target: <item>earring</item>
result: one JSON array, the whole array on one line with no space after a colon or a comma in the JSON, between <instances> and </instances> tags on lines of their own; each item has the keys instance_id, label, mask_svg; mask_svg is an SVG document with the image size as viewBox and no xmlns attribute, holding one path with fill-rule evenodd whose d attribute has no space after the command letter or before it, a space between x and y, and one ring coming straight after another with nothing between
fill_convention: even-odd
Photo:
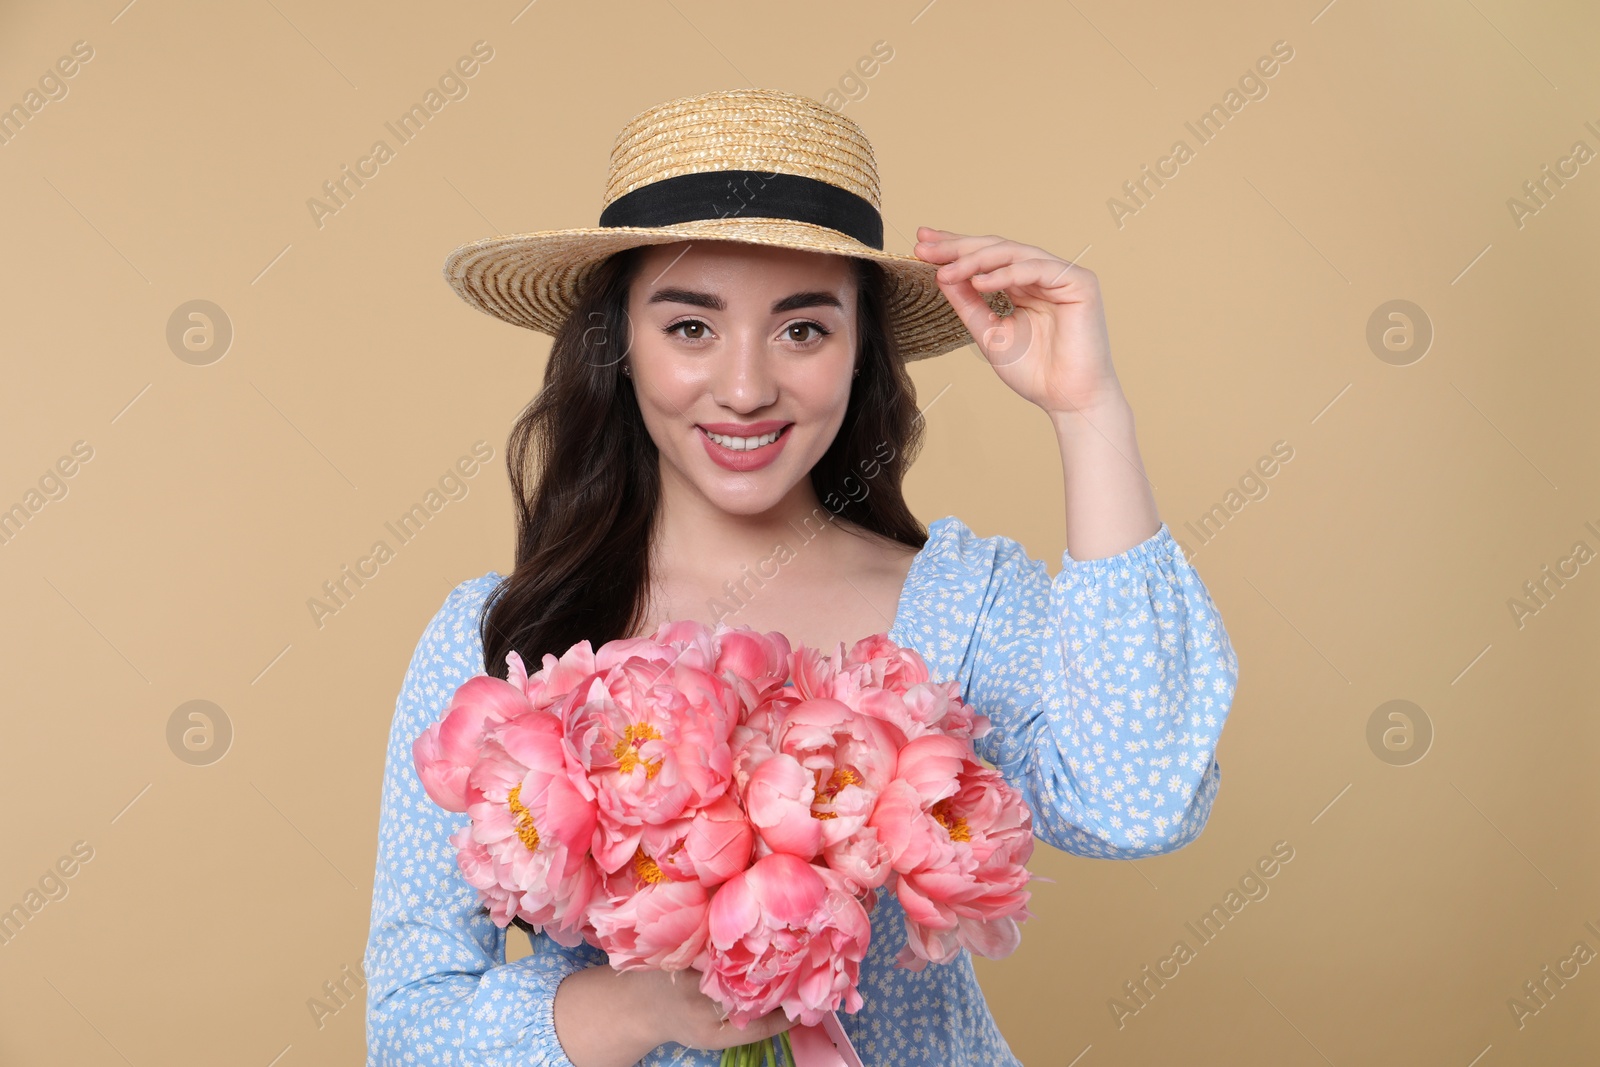
<instances>
[{"instance_id":1,"label":"earring","mask_svg":"<svg viewBox=\"0 0 1600 1067\"><path fill-rule=\"evenodd\" d=\"M853 372L853 376L859 376L860 372L860 368L858 365Z\"/></svg>"},{"instance_id":2,"label":"earring","mask_svg":"<svg viewBox=\"0 0 1600 1067\"><path fill-rule=\"evenodd\" d=\"M621 373L625 376L631 377L631 369L627 364L623 364L621 368Z\"/></svg>"}]
</instances>

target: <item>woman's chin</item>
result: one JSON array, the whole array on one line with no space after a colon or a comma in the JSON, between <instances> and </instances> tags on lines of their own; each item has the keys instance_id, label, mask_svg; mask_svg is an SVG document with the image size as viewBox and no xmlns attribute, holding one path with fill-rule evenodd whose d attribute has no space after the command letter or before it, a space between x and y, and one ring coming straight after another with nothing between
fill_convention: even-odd
<instances>
[{"instance_id":1,"label":"woman's chin","mask_svg":"<svg viewBox=\"0 0 1600 1067\"><path fill-rule=\"evenodd\" d=\"M777 507L787 494L788 486L779 486L775 481L769 486L746 486L710 485L701 487L702 493L709 502L721 511L730 515L749 517L764 514Z\"/></svg>"},{"instance_id":2,"label":"woman's chin","mask_svg":"<svg viewBox=\"0 0 1600 1067\"><path fill-rule=\"evenodd\" d=\"M797 477L783 465L783 469L771 467L745 472L726 470L706 464L710 469L697 469L688 480L700 496L725 513L741 516L757 516L775 508L793 491Z\"/></svg>"}]
</instances>

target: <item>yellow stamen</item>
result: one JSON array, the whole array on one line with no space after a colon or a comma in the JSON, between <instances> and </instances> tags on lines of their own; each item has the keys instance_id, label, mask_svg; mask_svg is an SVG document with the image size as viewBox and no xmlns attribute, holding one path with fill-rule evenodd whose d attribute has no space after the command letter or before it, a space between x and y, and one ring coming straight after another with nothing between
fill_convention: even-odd
<instances>
[{"instance_id":1,"label":"yellow stamen","mask_svg":"<svg viewBox=\"0 0 1600 1067\"><path fill-rule=\"evenodd\" d=\"M970 842L971 836L967 821L963 818L957 817L952 817L949 810L950 802L948 798L935 804L931 810L931 814L948 832L950 839L954 842Z\"/></svg>"},{"instance_id":2,"label":"yellow stamen","mask_svg":"<svg viewBox=\"0 0 1600 1067\"><path fill-rule=\"evenodd\" d=\"M837 812L820 812L815 810L815 804L830 802L845 786L861 784L862 780L855 772L846 768L836 768L826 784L822 784L820 772L817 773L817 786L812 814L817 819L837 819Z\"/></svg>"},{"instance_id":3,"label":"yellow stamen","mask_svg":"<svg viewBox=\"0 0 1600 1067\"><path fill-rule=\"evenodd\" d=\"M847 768L838 768L833 773L829 780L827 788L830 795L835 794L846 786L860 784L862 780L854 771Z\"/></svg>"},{"instance_id":4,"label":"yellow stamen","mask_svg":"<svg viewBox=\"0 0 1600 1067\"><path fill-rule=\"evenodd\" d=\"M667 876L662 871L656 862L645 854L640 848L636 853L634 860L634 866L637 873L644 882L651 884L658 884L667 880Z\"/></svg>"},{"instance_id":5,"label":"yellow stamen","mask_svg":"<svg viewBox=\"0 0 1600 1067\"><path fill-rule=\"evenodd\" d=\"M521 784L520 782L509 791L507 801L508 809L513 819L513 823L516 834L530 852L538 850L539 836L530 812L520 801L520 792Z\"/></svg>"},{"instance_id":6,"label":"yellow stamen","mask_svg":"<svg viewBox=\"0 0 1600 1067\"><path fill-rule=\"evenodd\" d=\"M621 773L628 773L642 764L645 768L647 779L652 778L660 771L661 759L641 760L638 755L638 750L646 741L660 739L662 735L653 727L647 724L629 724L613 749L613 755L617 759Z\"/></svg>"}]
</instances>

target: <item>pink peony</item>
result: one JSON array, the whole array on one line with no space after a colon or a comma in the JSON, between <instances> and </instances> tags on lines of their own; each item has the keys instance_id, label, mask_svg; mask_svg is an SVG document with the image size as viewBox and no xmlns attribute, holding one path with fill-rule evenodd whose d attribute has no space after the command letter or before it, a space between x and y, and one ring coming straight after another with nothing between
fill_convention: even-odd
<instances>
[{"instance_id":1,"label":"pink peony","mask_svg":"<svg viewBox=\"0 0 1600 1067\"><path fill-rule=\"evenodd\" d=\"M756 832L732 794L725 793L721 798L695 812L688 822L681 853L682 869L708 887L718 885L749 866Z\"/></svg>"},{"instance_id":2,"label":"pink peony","mask_svg":"<svg viewBox=\"0 0 1600 1067\"><path fill-rule=\"evenodd\" d=\"M958 778L970 751L969 746L957 739L938 734L928 734L907 742L899 752L896 769L896 778L904 782L914 790L923 806L928 806L954 793L958 787Z\"/></svg>"},{"instance_id":3,"label":"pink peony","mask_svg":"<svg viewBox=\"0 0 1600 1067\"><path fill-rule=\"evenodd\" d=\"M573 645L559 657L547 653L542 656L542 668L532 676L527 675L521 656L513 650L507 653L508 681L522 686L531 704L542 710L551 708L596 672L595 654L589 641L583 640Z\"/></svg>"},{"instance_id":4,"label":"pink peony","mask_svg":"<svg viewBox=\"0 0 1600 1067\"><path fill-rule=\"evenodd\" d=\"M823 847L822 858L828 868L839 875L847 889L859 898L869 910L876 902L876 890L884 885L893 874L890 853L887 847L879 838L877 828L865 825L852 836Z\"/></svg>"},{"instance_id":5,"label":"pink peony","mask_svg":"<svg viewBox=\"0 0 1600 1067\"><path fill-rule=\"evenodd\" d=\"M733 752L733 785L740 794L746 789L750 772L773 754L777 729L789 710L803 700L793 687L775 689L758 704L748 708L732 732L731 741Z\"/></svg>"},{"instance_id":6,"label":"pink peony","mask_svg":"<svg viewBox=\"0 0 1600 1067\"><path fill-rule=\"evenodd\" d=\"M709 891L697 880L676 880L641 847L630 864L605 877L604 891L589 908L596 945L608 954L610 965L617 970L641 969L686 970L704 950L708 928Z\"/></svg>"},{"instance_id":7,"label":"pink peony","mask_svg":"<svg viewBox=\"0 0 1600 1067\"><path fill-rule=\"evenodd\" d=\"M774 733L777 750L796 759L815 779L814 817L824 823L824 843L838 843L864 825L880 792L894 778L900 750L907 740L895 726L860 714L837 700L824 698L804 701L787 710Z\"/></svg>"},{"instance_id":8,"label":"pink peony","mask_svg":"<svg viewBox=\"0 0 1600 1067\"><path fill-rule=\"evenodd\" d=\"M472 840L483 847L490 862L495 865L497 882L520 893L516 912L534 926L557 928L550 932L565 944L575 944L590 900L598 888L598 874L588 856L598 817L594 794L570 763L557 720L538 711L503 728L498 738L487 741L471 774L467 790Z\"/></svg>"},{"instance_id":9,"label":"pink peony","mask_svg":"<svg viewBox=\"0 0 1600 1067\"><path fill-rule=\"evenodd\" d=\"M470 823L453 832L448 841L457 848L457 863L467 883L479 891L479 897L496 924L504 929L516 916L521 895L510 884L501 884L500 875L505 868L492 859L486 847L473 839L473 828Z\"/></svg>"},{"instance_id":10,"label":"pink peony","mask_svg":"<svg viewBox=\"0 0 1600 1067\"><path fill-rule=\"evenodd\" d=\"M993 769L962 755L953 759L945 738L932 735L910 742L902 753L903 774L883 792L870 821L889 853L895 875L894 890L905 911L907 943L897 959L901 965L919 971L927 962L948 963L962 947L991 958L1010 954L1020 941L1016 920L1027 915L1029 873L1024 865L1032 853L1031 813L1020 793Z\"/></svg>"},{"instance_id":11,"label":"pink peony","mask_svg":"<svg viewBox=\"0 0 1600 1067\"><path fill-rule=\"evenodd\" d=\"M828 866L843 877L850 892L864 896L883 884L890 874L887 851L878 840L876 831L866 826L880 794L895 776L899 751L906 742L904 735L893 725L859 714L837 700L822 698L800 702L788 710L773 734L780 751L798 761L812 777L813 789L809 812L817 822L822 857Z\"/></svg>"},{"instance_id":12,"label":"pink peony","mask_svg":"<svg viewBox=\"0 0 1600 1067\"><path fill-rule=\"evenodd\" d=\"M711 897L708 949L695 964L702 972L701 991L729 1008L729 1020L741 1027L781 1005L788 1017L805 1025L818 1025L824 1016L835 1010L858 1011L863 1002L857 989L860 963L865 956L871 933L867 914L833 872L783 853L773 853L722 885Z\"/></svg>"},{"instance_id":13,"label":"pink peony","mask_svg":"<svg viewBox=\"0 0 1600 1067\"><path fill-rule=\"evenodd\" d=\"M846 671L839 674L834 681L832 696L860 712L894 725L909 739L938 733L965 741L985 735L990 722L961 700L957 682L922 682L911 685L903 691L875 687L863 679L861 671Z\"/></svg>"},{"instance_id":14,"label":"pink peony","mask_svg":"<svg viewBox=\"0 0 1600 1067\"><path fill-rule=\"evenodd\" d=\"M413 741L412 756L426 793L444 810L461 813L467 810L467 779L489 734L499 726L533 710L520 687L487 675L479 675L470 679L455 690L443 716Z\"/></svg>"},{"instance_id":15,"label":"pink peony","mask_svg":"<svg viewBox=\"0 0 1600 1067\"><path fill-rule=\"evenodd\" d=\"M711 633L702 623L690 620L662 623L651 636L619 639L605 643L597 653L595 670L603 674L630 660L640 660L657 665L658 673L677 662L701 671L710 670L716 658Z\"/></svg>"},{"instance_id":16,"label":"pink peony","mask_svg":"<svg viewBox=\"0 0 1600 1067\"><path fill-rule=\"evenodd\" d=\"M519 917L569 948L585 941L606 953L615 969L699 969L701 991L722 1003L737 1026L781 1007L792 1020L814 1027L832 1012L860 1010L859 970L872 934L867 913L881 889L895 894L905 912L906 944L897 962L913 969L954 958L963 948L988 956L1006 955L1018 944L1017 920L1027 916L1031 815L1017 790L978 759L971 744L990 724L961 698L957 681L932 682L922 657L877 633L830 657L772 632L679 620L661 624L650 637L574 645L530 675L518 652L508 652L506 681L477 676L456 690L444 715L413 742L413 759L428 795L446 810L468 813L471 822L451 837L462 873L500 927Z\"/></svg>"},{"instance_id":17,"label":"pink peony","mask_svg":"<svg viewBox=\"0 0 1600 1067\"><path fill-rule=\"evenodd\" d=\"M746 810L760 840L768 850L790 854L806 862L815 858L823 844L822 822L812 810L817 786L814 777L796 758L783 753L774 753L750 772L744 796Z\"/></svg>"},{"instance_id":18,"label":"pink peony","mask_svg":"<svg viewBox=\"0 0 1600 1067\"><path fill-rule=\"evenodd\" d=\"M729 685L714 675L680 661L664 665L636 657L614 665L606 674L596 674L568 697L561 707L567 738L597 794L601 822L593 848L602 870L612 873L630 861L639 844L643 826L664 824L715 801L729 786L732 756L729 740L741 710Z\"/></svg>"},{"instance_id":19,"label":"pink peony","mask_svg":"<svg viewBox=\"0 0 1600 1067\"><path fill-rule=\"evenodd\" d=\"M902 692L911 686L929 681L929 674L925 661L914 649L898 646L889 639L885 632L860 639L846 654L842 667L845 671L856 675L861 683Z\"/></svg>"},{"instance_id":20,"label":"pink peony","mask_svg":"<svg viewBox=\"0 0 1600 1067\"><path fill-rule=\"evenodd\" d=\"M787 681L791 646L782 633L774 632L759 634L746 626L730 630L719 630L714 640L716 659L713 670L738 690L741 703L745 708L754 708L783 689Z\"/></svg>"},{"instance_id":21,"label":"pink peony","mask_svg":"<svg viewBox=\"0 0 1600 1067\"><path fill-rule=\"evenodd\" d=\"M838 672L837 664L820 650L802 644L792 652L790 659L790 674L798 695L805 699L832 696L835 676Z\"/></svg>"},{"instance_id":22,"label":"pink peony","mask_svg":"<svg viewBox=\"0 0 1600 1067\"><path fill-rule=\"evenodd\" d=\"M694 881L710 890L749 866L756 833L733 795L725 793L709 805L668 823L643 826L640 831L640 842L631 866L625 863L619 870L626 872L638 864L638 853L647 856L669 880Z\"/></svg>"}]
</instances>

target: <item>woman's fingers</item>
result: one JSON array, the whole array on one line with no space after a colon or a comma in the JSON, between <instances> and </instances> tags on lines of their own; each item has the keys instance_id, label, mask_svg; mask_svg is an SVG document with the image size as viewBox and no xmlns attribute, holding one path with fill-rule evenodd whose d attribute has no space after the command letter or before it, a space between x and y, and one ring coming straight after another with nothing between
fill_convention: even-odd
<instances>
[{"instance_id":1,"label":"woman's fingers","mask_svg":"<svg viewBox=\"0 0 1600 1067\"><path fill-rule=\"evenodd\" d=\"M919 244L942 250L942 255L952 248L962 255L984 248L997 245L1010 246L1029 256L1048 257L1052 254L1041 248L1005 238L998 235L966 235L921 226Z\"/></svg>"},{"instance_id":2,"label":"woman's fingers","mask_svg":"<svg viewBox=\"0 0 1600 1067\"><path fill-rule=\"evenodd\" d=\"M947 262L975 249L998 243L1006 243L1006 239L994 235L968 236L950 233L946 231L931 231L935 236L929 239L920 241L916 247L916 254L933 262ZM920 233L929 228L918 228Z\"/></svg>"},{"instance_id":3,"label":"woman's fingers","mask_svg":"<svg viewBox=\"0 0 1600 1067\"><path fill-rule=\"evenodd\" d=\"M697 1046L712 1049L722 1049L766 1040L791 1028L794 1024L780 1007L755 1019L742 1028L725 1019L712 1035L708 1035L704 1044Z\"/></svg>"},{"instance_id":4,"label":"woman's fingers","mask_svg":"<svg viewBox=\"0 0 1600 1067\"><path fill-rule=\"evenodd\" d=\"M969 276L974 273L991 270L1002 265L1036 259L1054 260L1058 258L1036 248L1015 242L1006 241L977 248L962 255L956 260L941 267L941 276Z\"/></svg>"},{"instance_id":5,"label":"woman's fingers","mask_svg":"<svg viewBox=\"0 0 1600 1067\"><path fill-rule=\"evenodd\" d=\"M954 242L941 245L938 251L923 257L929 261L942 263L937 272L940 282L953 282L992 272L1003 267L1018 265L1025 262L1038 262L1054 265L1045 276L1058 278L1064 276L1072 266L1044 250L1012 241L1002 240L978 246L952 257L947 253L955 247Z\"/></svg>"},{"instance_id":6,"label":"woman's fingers","mask_svg":"<svg viewBox=\"0 0 1600 1067\"><path fill-rule=\"evenodd\" d=\"M991 317L994 313L988 303L968 279L959 279L950 282L940 281L940 288L974 339L981 337L993 324Z\"/></svg>"},{"instance_id":7,"label":"woman's fingers","mask_svg":"<svg viewBox=\"0 0 1600 1067\"><path fill-rule=\"evenodd\" d=\"M790 1028L793 1024L780 1007L752 1020L744 1028L735 1025L717 1001L699 991L697 982L679 982L672 983L670 992L663 990L664 995L678 997L673 1010L683 1024L674 1040L689 1047L718 1050L764 1040ZM699 971L691 969L683 972L650 972L657 982L672 978L696 978Z\"/></svg>"},{"instance_id":8,"label":"woman's fingers","mask_svg":"<svg viewBox=\"0 0 1600 1067\"><path fill-rule=\"evenodd\" d=\"M991 270L980 272L970 279L974 288L980 291L991 291L1035 284L1044 290L1061 284L1071 268L1070 264L1052 258L1048 259L1031 259L1016 263L1008 263Z\"/></svg>"},{"instance_id":9,"label":"woman's fingers","mask_svg":"<svg viewBox=\"0 0 1600 1067\"><path fill-rule=\"evenodd\" d=\"M787 1016L783 1010L779 1007L756 1021L760 1028L760 1037L751 1037L751 1040L760 1040L772 1037L791 1028L795 1024Z\"/></svg>"}]
</instances>

